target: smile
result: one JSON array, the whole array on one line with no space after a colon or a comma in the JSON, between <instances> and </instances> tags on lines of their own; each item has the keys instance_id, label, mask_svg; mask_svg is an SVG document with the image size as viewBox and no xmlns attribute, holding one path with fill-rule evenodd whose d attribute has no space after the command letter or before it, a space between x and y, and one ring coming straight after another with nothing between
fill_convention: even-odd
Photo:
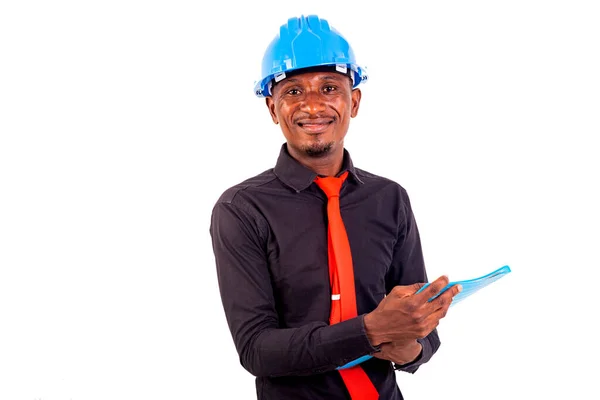
<instances>
[{"instance_id":1,"label":"smile","mask_svg":"<svg viewBox=\"0 0 600 400\"><path fill-rule=\"evenodd\" d=\"M296 123L302 129L308 133L314 134L321 133L327 130L334 121L334 119L327 118L327 119L302 120Z\"/></svg>"}]
</instances>

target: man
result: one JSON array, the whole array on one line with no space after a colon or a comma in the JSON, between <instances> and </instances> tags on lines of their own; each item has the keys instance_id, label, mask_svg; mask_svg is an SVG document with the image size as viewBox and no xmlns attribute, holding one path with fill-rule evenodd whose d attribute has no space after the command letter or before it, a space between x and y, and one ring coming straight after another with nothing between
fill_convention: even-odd
<instances>
[{"instance_id":1,"label":"man","mask_svg":"<svg viewBox=\"0 0 600 400\"><path fill-rule=\"evenodd\" d=\"M357 115L361 98L359 84L367 79L365 71L356 64L354 54L346 39L323 19L312 16L289 19L269 46L263 58L263 77L256 85L254 94L265 99L273 123L279 124L285 138L275 167L226 190L214 206L210 228L224 311L243 367L256 376L257 397L261 400L322 399L403 399L395 379L395 369L413 373L436 352L440 344L436 329L460 287L454 286L430 302L448 283L448 277L441 277L417 294L427 280L418 231L406 191L394 181L355 168L343 142L351 120ZM365 362L350 367L346 364L369 354Z\"/></svg>"}]
</instances>

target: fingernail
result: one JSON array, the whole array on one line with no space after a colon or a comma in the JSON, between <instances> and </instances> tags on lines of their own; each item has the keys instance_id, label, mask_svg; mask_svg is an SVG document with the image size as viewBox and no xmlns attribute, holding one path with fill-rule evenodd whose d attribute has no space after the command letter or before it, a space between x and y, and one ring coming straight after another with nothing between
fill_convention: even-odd
<instances>
[{"instance_id":1,"label":"fingernail","mask_svg":"<svg viewBox=\"0 0 600 400\"><path fill-rule=\"evenodd\" d=\"M457 286L458 288L458 292L461 292L462 290L462 285L458 284Z\"/></svg>"}]
</instances>

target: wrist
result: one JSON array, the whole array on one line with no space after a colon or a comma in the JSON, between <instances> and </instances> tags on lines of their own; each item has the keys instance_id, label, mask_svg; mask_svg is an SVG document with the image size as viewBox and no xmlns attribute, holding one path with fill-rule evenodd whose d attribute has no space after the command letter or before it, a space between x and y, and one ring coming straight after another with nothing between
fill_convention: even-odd
<instances>
[{"instance_id":1,"label":"wrist","mask_svg":"<svg viewBox=\"0 0 600 400\"><path fill-rule=\"evenodd\" d=\"M412 366L422 358L423 348L420 342L415 341L414 343L406 344L405 350L407 351L406 360L401 362L394 362L395 364L394 369L398 370Z\"/></svg>"},{"instance_id":2,"label":"wrist","mask_svg":"<svg viewBox=\"0 0 600 400\"><path fill-rule=\"evenodd\" d=\"M380 349L380 345L385 342L378 333L377 324L377 320L372 311L371 313L365 314L363 321L366 335L372 347L377 348L375 349Z\"/></svg>"},{"instance_id":3,"label":"wrist","mask_svg":"<svg viewBox=\"0 0 600 400\"><path fill-rule=\"evenodd\" d=\"M418 358L421 354L423 350L423 347L421 343L417 341L415 341L413 347L415 353L413 360L413 361Z\"/></svg>"}]
</instances>

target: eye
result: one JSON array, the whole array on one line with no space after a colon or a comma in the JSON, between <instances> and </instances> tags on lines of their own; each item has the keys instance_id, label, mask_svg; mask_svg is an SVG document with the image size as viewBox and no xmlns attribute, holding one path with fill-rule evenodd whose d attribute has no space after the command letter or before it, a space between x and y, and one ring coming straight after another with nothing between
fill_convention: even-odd
<instances>
[{"instance_id":1,"label":"eye","mask_svg":"<svg viewBox=\"0 0 600 400\"><path fill-rule=\"evenodd\" d=\"M328 85L324 87L323 90L325 93L331 93L336 91L337 90L336 86L330 85Z\"/></svg>"},{"instance_id":2,"label":"eye","mask_svg":"<svg viewBox=\"0 0 600 400\"><path fill-rule=\"evenodd\" d=\"M300 90L296 88L292 88L288 90L287 89L286 94L290 95L295 96L300 94Z\"/></svg>"}]
</instances>

